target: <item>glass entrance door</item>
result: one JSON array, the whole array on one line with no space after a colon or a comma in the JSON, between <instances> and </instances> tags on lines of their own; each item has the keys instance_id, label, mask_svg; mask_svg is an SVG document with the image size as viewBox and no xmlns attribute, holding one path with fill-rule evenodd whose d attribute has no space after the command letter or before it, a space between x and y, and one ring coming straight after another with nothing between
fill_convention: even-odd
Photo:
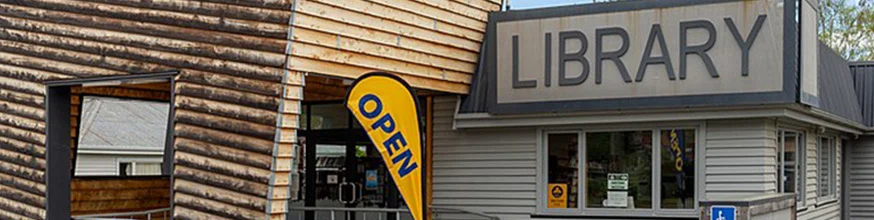
<instances>
[{"instance_id":1,"label":"glass entrance door","mask_svg":"<svg viewBox=\"0 0 874 220\"><path fill-rule=\"evenodd\" d=\"M369 143L358 141L348 141L344 144L319 138L313 139L307 138L307 151L313 149L313 153L307 154L306 160L309 162L305 168L307 175L306 179L313 178L305 184L305 201L307 207L334 208L398 208L399 200L398 193L376 148ZM390 214L373 212L358 212L352 211L331 213L326 211L306 212L306 220L357 219L395 219Z\"/></svg>"},{"instance_id":2,"label":"glass entrance door","mask_svg":"<svg viewBox=\"0 0 874 220\"><path fill-rule=\"evenodd\" d=\"M296 174L302 181L298 183L298 194L290 201L290 209L297 210L305 209L310 211L289 212L289 219L320 220L352 220L397 219L393 213L356 211L361 208L374 209L390 209L405 208L397 190L377 149L372 145L363 128L357 123L341 103L309 103L302 106L301 129L298 133L299 141L302 147L297 155L304 155L298 163ZM408 212L400 215L403 220L412 220ZM341 210L345 211L330 212L326 210Z\"/></svg>"}]
</instances>

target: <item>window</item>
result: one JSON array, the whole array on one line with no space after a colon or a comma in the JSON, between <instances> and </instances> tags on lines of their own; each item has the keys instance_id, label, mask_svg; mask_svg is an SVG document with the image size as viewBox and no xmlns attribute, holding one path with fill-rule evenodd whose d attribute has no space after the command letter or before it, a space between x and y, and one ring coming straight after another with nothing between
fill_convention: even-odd
<instances>
[{"instance_id":1,"label":"window","mask_svg":"<svg viewBox=\"0 0 874 220\"><path fill-rule=\"evenodd\" d=\"M318 104L310 106L311 110L309 121L308 122L311 130L332 129L349 129L350 113L343 104L339 103L335 104Z\"/></svg>"},{"instance_id":2,"label":"window","mask_svg":"<svg viewBox=\"0 0 874 220\"><path fill-rule=\"evenodd\" d=\"M695 195L695 134L694 130L689 129L683 130L671 129L673 130L662 130L660 139L661 145L661 208L666 209L694 209L696 204Z\"/></svg>"},{"instance_id":3,"label":"window","mask_svg":"<svg viewBox=\"0 0 874 220\"><path fill-rule=\"evenodd\" d=\"M805 144L803 133L794 131L783 130L779 130L777 139L778 145L778 176L780 177L778 181L778 191L785 193L795 193L798 207L803 207L805 198L805 189L804 185L805 179Z\"/></svg>"},{"instance_id":4,"label":"window","mask_svg":"<svg viewBox=\"0 0 874 220\"><path fill-rule=\"evenodd\" d=\"M161 175L161 162L119 162L118 171L119 176L148 176Z\"/></svg>"},{"instance_id":5,"label":"window","mask_svg":"<svg viewBox=\"0 0 874 220\"><path fill-rule=\"evenodd\" d=\"M551 133L547 134L548 166L547 170L548 182L546 192L551 195L546 198L566 198L549 201L548 207L553 209L557 208L561 209L574 208L579 208L579 203L578 198L579 180L578 176L579 172L579 162L578 158L579 140L579 133Z\"/></svg>"},{"instance_id":6,"label":"window","mask_svg":"<svg viewBox=\"0 0 874 220\"><path fill-rule=\"evenodd\" d=\"M622 209L625 216L628 214L645 216L662 215L680 216L684 215L695 216L697 207L697 198L699 189L697 179L697 133L695 129L630 129L614 131L544 132L544 154L545 161L541 166L547 174L540 183L542 211L553 214L581 214L611 215ZM568 200L561 204L553 204L554 188L558 185L568 190ZM578 210L568 210L578 206ZM582 137L582 144L577 143ZM576 193L578 186L581 191ZM563 210L556 210L557 206Z\"/></svg>"},{"instance_id":7,"label":"window","mask_svg":"<svg viewBox=\"0 0 874 220\"><path fill-rule=\"evenodd\" d=\"M625 131L623 132L601 132L587 133L586 138L586 194L587 208L652 208L652 131Z\"/></svg>"},{"instance_id":8,"label":"window","mask_svg":"<svg viewBox=\"0 0 874 220\"><path fill-rule=\"evenodd\" d=\"M818 161L818 191L820 199L831 199L836 198L836 146L835 139L830 137L821 137L819 141L818 156L819 156Z\"/></svg>"},{"instance_id":9,"label":"window","mask_svg":"<svg viewBox=\"0 0 874 220\"><path fill-rule=\"evenodd\" d=\"M168 121L170 109L170 102L162 101L83 95L81 101L79 122L76 137L75 161L74 176L101 176L134 175L134 169L154 169L154 171L140 170L136 174L161 175L160 163L169 152L167 148ZM146 165L140 162L144 160L154 162L153 165ZM136 158L137 161L122 161L121 158Z\"/></svg>"}]
</instances>

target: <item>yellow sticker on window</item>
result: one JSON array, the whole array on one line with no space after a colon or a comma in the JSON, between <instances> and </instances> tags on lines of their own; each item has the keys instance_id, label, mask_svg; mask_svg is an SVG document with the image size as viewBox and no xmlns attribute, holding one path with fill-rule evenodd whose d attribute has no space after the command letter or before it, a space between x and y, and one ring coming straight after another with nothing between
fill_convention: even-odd
<instances>
[{"instance_id":1,"label":"yellow sticker on window","mask_svg":"<svg viewBox=\"0 0 874 220\"><path fill-rule=\"evenodd\" d=\"M548 193L547 191L548 199L548 208L567 208L568 205L567 200L567 184L548 184Z\"/></svg>"}]
</instances>

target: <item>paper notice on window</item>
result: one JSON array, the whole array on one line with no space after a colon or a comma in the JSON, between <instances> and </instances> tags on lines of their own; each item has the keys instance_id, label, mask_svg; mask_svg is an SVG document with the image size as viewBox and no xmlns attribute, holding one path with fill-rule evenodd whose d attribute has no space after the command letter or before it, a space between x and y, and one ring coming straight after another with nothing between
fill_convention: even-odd
<instances>
[{"instance_id":1,"label":"paper notice on window","mask_svg":"<svg viewBox=\"0 0 874 220\"><path fill-rule=\"evenodd\" d=\"M625 173L609 173L608 176L608 183L607 181L608 190L628 190L628 186L629 174Z\"/></svg>"},{"instance_id":2,"label":"paper notice on window","mask_svg":"<svg viewBox=\"0 0 874 220\"><path fill-rule=\"evenodd\" d=\"M627 207L628 205L628 192L626 191L608 191L607 198L605 206L608 207Z\"/></svg>"}]
</instances>

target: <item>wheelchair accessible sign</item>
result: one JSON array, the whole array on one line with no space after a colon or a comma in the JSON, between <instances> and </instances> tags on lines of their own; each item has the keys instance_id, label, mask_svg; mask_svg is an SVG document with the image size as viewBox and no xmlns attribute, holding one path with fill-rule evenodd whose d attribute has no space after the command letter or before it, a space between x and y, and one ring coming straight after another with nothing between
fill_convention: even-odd
<instances>
[{"instance_id":1,"label":"wheelchair accessible sign","mask_svg":"<svg viewBox=\"0 0 874 220\"><path fill-rule=\"evenodd\" d=\"M736 220L736 210L737 210L735 206L712 206L710 209L710 220Z\"/></svg>"}]
</instances>

